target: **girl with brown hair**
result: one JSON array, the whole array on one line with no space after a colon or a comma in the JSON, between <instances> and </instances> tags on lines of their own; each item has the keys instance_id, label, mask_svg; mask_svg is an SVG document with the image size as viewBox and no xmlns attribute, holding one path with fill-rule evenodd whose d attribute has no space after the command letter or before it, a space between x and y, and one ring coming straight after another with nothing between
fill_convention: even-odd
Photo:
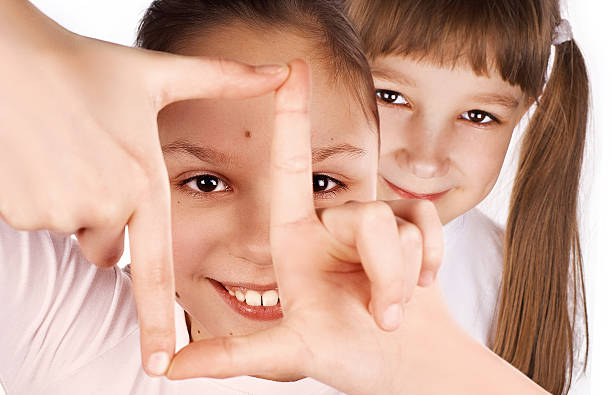
<instances>
[{"instance_id":1,"label":"girl with brown hair","mask_svg":"<svg viewBox=\"0 0 612 395\"><path fill-rule=\"evenodd\" d=\"M577 205L578 193L589 106L589 84L583 57L571 34L569 23L560 17L559 0L445 1L433 0L349 0L347 7L369 57L377 91L381 123L381 157L379 173L379 199L416 198L433 200L444 222L446 255L439 277L447 300L461 327L553 394L566 393L586 359L588 333ZM489 193L498 177L514 129L532 104L533 108L523 140L505 233L475 208Z\"/></svg>"}]
</instances>

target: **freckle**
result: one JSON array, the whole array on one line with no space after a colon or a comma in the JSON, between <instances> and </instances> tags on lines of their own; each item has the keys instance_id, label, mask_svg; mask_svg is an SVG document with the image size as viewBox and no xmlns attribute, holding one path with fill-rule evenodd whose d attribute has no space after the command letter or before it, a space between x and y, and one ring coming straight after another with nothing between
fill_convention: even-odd
<instances>
[{"instance_id":1,"label":"freckle","mask_svg":"<svg viewBox=\"0 0 612 395\"><path fill-rule=\"evenodd\" d=\"M334 137L332 137L331 136L330 141L334 141Z\"/></svg>"},{"instance_id":2,"label":"freckle","mask_svg":"<svg viewBox=\"0 0 612 395\"><path fill-rule=\"evenodd\" d=\"M231 332L230 331L229 336L233 336L233 333Z\"/></svg>"},{"instance_id":3,"label":"freckle","mask_svg":"<svg viewBox=\"0 0 612 395\"><path fill-rule=\"evenodd\" d=\"M175 292L175 296L178 298L180 298L180 296L178 292Z\"/></svg>"},{"instance_id":4,"label":"freckle","mask_svg":"<svg viewBox=\"0 0 612 395\"><path fill-rule=\"evenodd\" d=\"M246 138L251 138L251 132L247 130L246 132L245 130L245 134L244 134Z\"/></svg>"},{"instance_id":5,"label":"freckle","mask_svg":"<svg viewBox=\"0 0 612 395\"><path fill-rule=\"evenodd\" d=\"M197 330L197 333L200 334L201 333L200 330Z\"/></svg>"}]
</instances>

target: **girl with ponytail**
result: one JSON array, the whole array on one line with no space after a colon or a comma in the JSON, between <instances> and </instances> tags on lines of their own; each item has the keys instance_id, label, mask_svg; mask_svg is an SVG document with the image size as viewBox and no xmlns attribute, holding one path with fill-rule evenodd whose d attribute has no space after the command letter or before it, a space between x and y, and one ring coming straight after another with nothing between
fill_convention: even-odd
<instances>
[{"instance_id":1,"label":"girl with ponytail","mask_svg":"<svg viewBox=\"0 0 612 395\"><path fill-rule=\"evenodd\" d=\"M446 0L349 0L346 7L364 44L371 63L379 104L382 142L379 175L379 197L386 200L409 197L433 200L445 226L445 259L438 277L453 317L468 332L552 394L580 391L575 382L581 367L585 367L588 332L577 206L589 103L589 83L582 54L572 37L570 24L561 18L558 0L503 0L490 2ZM522 117L532 106L520 153L505 232L475 208L488 195L498 177L512 134Z\"/></svg>"}]
</instances>

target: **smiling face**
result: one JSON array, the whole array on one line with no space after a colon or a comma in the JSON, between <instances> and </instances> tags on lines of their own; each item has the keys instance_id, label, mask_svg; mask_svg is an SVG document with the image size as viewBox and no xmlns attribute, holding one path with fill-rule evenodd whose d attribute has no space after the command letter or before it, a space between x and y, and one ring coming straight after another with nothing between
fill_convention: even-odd
<instances>
[{"instance_id":1,"label":"smiling face","mask_svg":"<svg viewBox=\"0 0 612 395\"><path fill-rule=\"evenodd\" d=\"M528 108L528 101L520 89L505 82L493 71L490 76L478 76L468 67L444 68L402 57L384 57L376 60L371 66L377 92L381 122L381 150L378 199L387 200L406 198L425 198L434 202L443 221L448 222L473 208L488 195L498 178L514 128Z\"/></svg>"},{"instance_id":2,"label":"smiling face","mask_svg":"<svg viewBox=\"0 0 612 395\"><path fill-rule=\"evenodd\" d=\"M274 102L271 94L263 97L244 100L201 100L176 103L164 109L159 116L160 137L171 183L172 194L174 259L178 300L190 317L194 338L247 334L276 324L282 313L277 300L276 285L269 245L270 181L269 174L271 141L274 122ZM295 58L303 58L311 65L312 81L312 131L314 200L317 207L336 205L349 200L375 200L378 151L376 130L367 120L355 98L339 83L332 84L327 70L310 58L312 44L297 35L286 32L256 32L237 26L194 39L182 54L230 58L254 64L285 63ZM271 306L251 306L263 303Z\"/></svg>"}]
</instances>

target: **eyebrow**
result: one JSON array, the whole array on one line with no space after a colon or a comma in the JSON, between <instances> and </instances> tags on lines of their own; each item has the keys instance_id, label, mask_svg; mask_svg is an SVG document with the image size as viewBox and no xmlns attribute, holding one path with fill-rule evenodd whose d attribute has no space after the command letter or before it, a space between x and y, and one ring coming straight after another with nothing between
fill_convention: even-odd
<instances>
[{"instance_id":1,"label":"eyebrow","mask_svg":"<svg viewBox=\"0 0 612 395\"><path fill-rule=\"evenodd\" d=\"M162 147L163 154L186 154L195 157L203 162L217 164L221 166L229 166L232 161L231 156L224 153L213 148L198 146L183 140L177 140L177 141L167 144ZM350 144L338 144L336 145L312 148L312 162L317 163L322 162L334 156L342 155L351 158L359 158L366 154L365 150Z\"/></svg>"},{"instance_id":2,"label":"eyebrow","mask_svg":"<svg viewBox=\"0 0 612 395\"><path fill-rule=\"evenodd\" d=\"M408 76L396 70L390 69L384 67L376 66L371 67L371 72L374 77L386 80L392 82L396 82L405 85L416 87L416 82Z\"/></svg>"},{"instance_id":3,"label":"eyebrow","mask_svg":"<svg viewBox=\"0 0 612 395\"><path fill-rule=\"evenodd\" d=\"M165 154L185 154L190 155L204 162L227 167L231 164L232 160L230 156L218 150L212 148L195 145L183 140L178 140L176 141L162 146L162 152Z\"/></svg>"},{"instance_id":4,"label":"eyebrow","mask_svg":"<svg viewBox=\"0 0 612 395\"><path fill-rule=\"evenodd\" d=\"M516 98L510 95L498 94L493 93L489 94L484 94L478 95L471 97L471 99L480 103L498 105L506 107L512 110L518 108L520 103Z\"/></svg>"},{"instance_id":5,"label":"eyebrow","mask_svg":"<svg viewBox=\"0 0 612 395\"><path fill-rule=\"evenodd\" d=\"M346 156L350 158L358 158L363 156L367 153L364 149L348 144L338 144L338 145L322 147L317 147L312 149L312 163L318 163L328 159L329 158L338 155L342 155Z\"/></svg>"}]
</instances>

